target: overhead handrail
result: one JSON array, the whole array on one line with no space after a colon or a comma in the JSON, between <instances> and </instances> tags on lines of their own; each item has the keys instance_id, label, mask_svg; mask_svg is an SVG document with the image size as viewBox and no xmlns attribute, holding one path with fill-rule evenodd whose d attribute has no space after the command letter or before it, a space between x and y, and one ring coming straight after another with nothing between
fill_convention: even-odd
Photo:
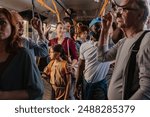
<instances>
[{"instance_id":1,"label":"overhead handrail","mask_svg":"<svg viewBox=\"0 0 150 117\"><path fill-rule=\"evenodd\" d=\"M100 11L99 15L97 16L102 16L104 11L105 11L105 9L109 1L110 0L105 0L101 10Z\"/></svg>"},{"instance_id":2,"label":"overhead handrail","mask_svg":"<svg viewBox=\"0 0 150 117\"><path fill-rule=\"evenodd\" d=\"M70 16L71 16L71 15L63 5L59 2L57 1L59 0L55 0L58 4L59 5L60 5L65 12Z\"/></svg>"},{"instance_id":3,"label":"overhead handrail","mask_svg":"<svg viewBox=\"0 0 150 117\"><path fill-rule=\"evenodd\" d=\"M56 14L58 23L60 20L60 15L57 8L56 4L54 0L52 0L52 4L53 4L55 10L54 10L45 3L44 0L37 0L38 3L42 5L40 6L43 6L47 9L51 11L52 13Z\"/></svg>"},{"instance_id":4,"label":"overhead handrail","mask_svg":"<svg viewBox=\"0 0 150 117\"><path fill-rule=\"evenodd\" d=\"M60 15L57 8L56 4L54 0L52 0L52 3L55 9L57 18L58 20L59 23L60 21Z\"/></svg>"},{"instance_id":5,"label":"overhead handrail","mask_svg":"<svg viewBox=\"0 0 150 117\"><path fill-rule=\"evenodd\" d=\"M49 10L53 13L56 14L56 11L54 10L45 3L44 0L38 0L36 1L42 5L40 6L43 6Z\"/></svg>"}]
</instances>

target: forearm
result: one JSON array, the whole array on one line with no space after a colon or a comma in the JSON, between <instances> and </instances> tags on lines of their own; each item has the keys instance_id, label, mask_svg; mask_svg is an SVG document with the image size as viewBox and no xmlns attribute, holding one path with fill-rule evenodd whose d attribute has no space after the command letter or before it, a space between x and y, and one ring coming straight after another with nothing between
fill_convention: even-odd
<instances>
[{"instance_id":1,"label":"forearm","mask_svg":"<svg viewBox=\"0 0 150 117\"><path fill-rule=\"evenodd\" d=\"M134 95L128 100L149 100L150 98L150 90L145 87L146 88L141 89L141 88L134 93Z\"/></svg>"},{"instance_id":2,"label":"forearm","mask_svg":"<svg viewBox=\"0 0 150 117\"><path fill-rule=\"evenodd\" d=\"M20 100L29 99L29 96L27 91L25 90L16 90L14 91L0 91L0 99L3 100Z\"/></svg>"},{"instance_id":3,"label":"forearm","mask_svg":"<svg viewBox=\"0 0 150 117\"><path fill-rule=\"evenodd\" d=\"M69 73L67 76L67 82L68 80L65 93L64 101L65 100L69 99L69 95L71 86L71 75Z\"/></svg>"},{"instance_id":4,"label":"forearm","mask_svg":"<svg viewBox=\"0 0 150 117\"><path fill-rule=\"evenodd\" d=\"M98 51L97 56L98 54L98 59L101 63L102 62L105 60L105 53L108 47L107 46L107 42L108 30L106 30L102 29L101 32L101 33L98 44Z\"/></svg>"},{"instance_id":5,"label":"forearm","mask_svg":"<svg viewBox=\"0 0 150 117\"><path fill-rule=\"evenodd\" d=\"M142 79L139 81L140 88L139 86L139 88L132 96L130 99L131 100L149 100L150 98L150 80L149 76L147 77L140 78Z\"/></svg>"},{"instance_id":6,"label":"forearm","mask_svg":"<svg viewBox=\"0 0 150 117\"><path fill-rule=\"evenodd\" d=\"M98 45L100 47L102 47L107 44L108 30L102 29L100 35Z\"/></svg>"},{"instance_id":7,"label":"forearm","mask_svg":"<svg viewBox=\"0 0 150 117\"><path fill-rule=\"evenodd\" d=\"M34 50L35 56L41 57L45 57L48 56L48 45L45 43L42 43L38 44L38 45L34 47Z\"/></svg>"},{"instance_id":8,"label":"forearm","mask_svg":"<svg viewBox=\"0 0 150 117\"><path fill-rule=\"evenodd\" d=\"M38 32L39 37L39 41L43 42L48 43L48 41L46 37L43 32L44 31L37 30Z\"/></svg>"},{"instance_id":9,"label":"forearm","mask_svg":"<svg viewBox=\"0 0 150 117\"><path fill-rule=\"evenodd\" d=\"M97 54L98 61L103 62L112 61L116 59L117 51L121 48L119 48L122 43L123 45L124 40L120 40L120 41L108 50L107 45L103 44L103 46L101 45L98 47Z\"/></svg>"}]
</instances>

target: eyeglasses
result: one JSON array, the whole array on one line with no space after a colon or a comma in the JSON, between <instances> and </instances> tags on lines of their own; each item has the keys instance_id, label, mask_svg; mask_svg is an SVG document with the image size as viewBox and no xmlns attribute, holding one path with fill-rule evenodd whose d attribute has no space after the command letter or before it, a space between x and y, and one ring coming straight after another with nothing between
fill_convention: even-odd
<instances>
[{"instance_id":1,"label":"eyeglasses","mask_svg":"<svg viewBox=\"0 0 150 117\"><path fill-rule=\"evenodd\" d=\"M123 7L127 6L130 2L130 0L125 0L127 1L123 3L122 0L111 0L113 4L117 5L115 6Z\"/></svg>"}]
</instances>

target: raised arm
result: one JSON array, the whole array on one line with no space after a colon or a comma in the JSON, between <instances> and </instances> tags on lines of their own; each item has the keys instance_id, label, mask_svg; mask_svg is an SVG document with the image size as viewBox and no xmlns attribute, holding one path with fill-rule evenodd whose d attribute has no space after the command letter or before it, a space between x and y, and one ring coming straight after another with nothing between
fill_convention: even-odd
<instances>
[{"instance_id":1,"label":"raised arm","mask_svg":"<svg viewBox=\"0 0 150 117\"><path fill-rule=\"evenodd\" d=\"M101 26L102 24L102 27L99 40L98 45L98 59L100 62L111 61L115 59L117 52L118 46L119 45L115 46L109 50L108 51L108 47L107 40L109 35L108 34L109 29L112 23L112 17L111 13L109 13L103 17L103 20Z\"/></svg>"},{"instance_id":2,"label":"raised arm","mask_svg":"<svg viewBox=\"0 0 150 117\"><path fill-rule=\"evenodd\" d=\"M34 28L38 33L39 38L38 41L39 42L35 42L31 41L34 40L36 39L33 39L30 41L29 42L30 48L33 48L34 50L35 56L42 57L44 57L48 55L48 40L46 38L42 29L42 23L39 19L35 18L34 17L31 21L31 23Z\"/></svg>"}]
</instances>

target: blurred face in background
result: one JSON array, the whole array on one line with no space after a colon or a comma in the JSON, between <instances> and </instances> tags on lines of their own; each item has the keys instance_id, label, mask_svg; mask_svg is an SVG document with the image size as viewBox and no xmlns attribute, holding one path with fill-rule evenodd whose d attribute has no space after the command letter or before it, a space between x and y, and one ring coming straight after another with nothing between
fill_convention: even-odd
<instances>
[{"instance_id":1,"label":"blurred face in background","mask_svg":"<svg viewBox=\"0 0 150 117\"><path fill-rule=\"evenodd\" d=\"M84 41L86 41L88 34L88 33L89 32L85 31L81 33L80 34L80 38Z\"/></svg>"},{"instance_id":2,"label":"blurred face in background","mask_svg":"<svg viewBox=\"0 0 150 117\"><path fill-rule=\"evenodd\" d=\"M64 25L62 24L58 24L56 30L57 36L59 37L63 37L65 30L64 29Z\"/></svg>"},{"instance_id":3,"label":"blurred face in background","mask_svg":"<svg viewBox=\"0 0 150 117\"><path fill-rule=\"evenodd\" d=\"M19 14L19 13L15 11L11 11L11 13L13 16L15 20L17 28L18 34L20 36L22 36L24 31L23 23L24 25L23 19Z\"/></svg>"},{"instance_id":4,"label":"blurred face in background","mask_svg":"<svg viewBox=\"0 0 150 117\"><path fill-rule=\"evenodd\" d=\"M18 24L18 32L19 36L22 36L24 31L23 24L24 24L23 20L21 21L19 21Z\"/></svg>"},{"instance_id":5,"label":"blurred face in background","mask_svg":"<svg viewBox=\"0 0 150 117\"><path fill-rule=\"evenodd\" d=\"M64 22L64 27L66 31L66 32L70 32L71 24L68 22Z\"/></svg>"},{"instance_id":6,"label":"blurred face in background","mask_svg":"<svg viewBox=\"0 0 150 117\"><path fill-rule=\"evenodd\" d=\"M0 13L0 41L3 40L7 39L8 37L9 39L9 35L10 36L12 31L10 23L4 14Z\"/></svg>"},{"instance_id":7,"label":"blurred face in background","mask_svg":"<svg viewBox=\"0 0 150 117\"><path fill-rule=\"evenodd\" d=\"M50 58L51 60L55 60L55 59L59 58L60 54L59 52L54 52L54 51L51 47L49 52Z\"/></svg>"},{"instance_id":8,"label":"blurred face in background","mask_svg":"<svg viewBox=\"0 0 150 117\"><path fill-rule=\"evenodd\" d=\"M93 31L95 33L99 33L101 29L101 24L99 23L94 23L96 24L92 25L90 29L92 30L90 31Z\"/></svg>"}]
</instances>

